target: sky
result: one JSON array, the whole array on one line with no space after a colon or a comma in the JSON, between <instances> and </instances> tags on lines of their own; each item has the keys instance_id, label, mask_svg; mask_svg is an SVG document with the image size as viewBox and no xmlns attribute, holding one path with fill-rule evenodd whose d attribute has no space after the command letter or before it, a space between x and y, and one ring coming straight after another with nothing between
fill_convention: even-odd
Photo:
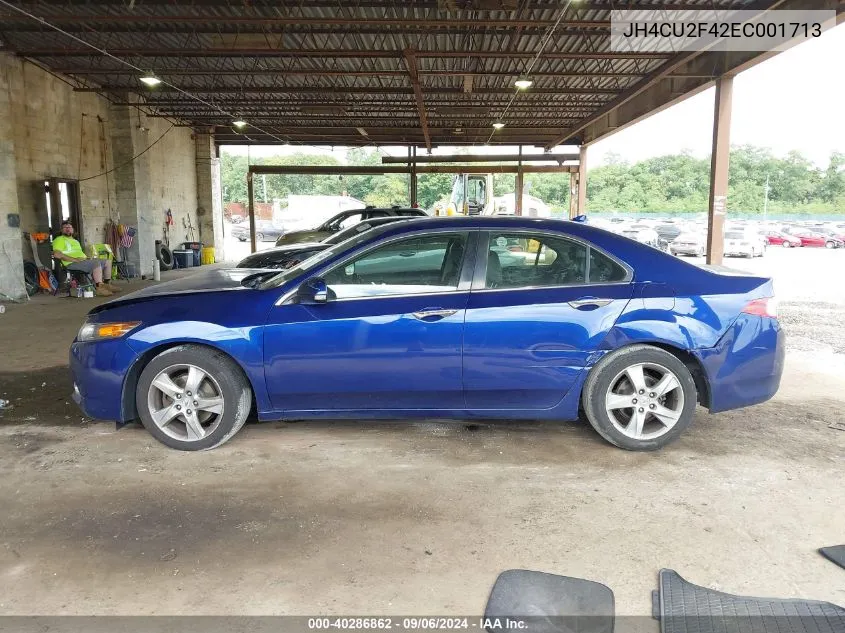
<instances>
[{"instance_id":1,"label":"sky","mask_svg":"<svg viewBox=\"0 0 845 633\"><path fill-rule=\"evenodd\" d=\"M794 149L798 150L819 166L826 166L832 150L845 151L845 84L842 67L845 56L845 26L839 25L815 40L804 42L739 74L734 81L731 127L731 144L769 147L779 157ZM711 88L590 146L588 156L588 165L601 164L607 152L613 152L632 162L655 156L676 153L685 149L700 157L710 155L715 88Z\"/></svg>"},{"instance_id":2,"label":"sky","mask_svg":"<svg viewBox=\"0 0 845 633\"><path fill-rule=\"evenodd\" d=\"M825 167L832 151L845 151L845 83L842 64L845 59L845 25L839 25L814 40L804 42L740 74L735 78L731 127L731 144L768 147L779 157L792 150L798 150L820 167ZM712 140L712 127L715 89L712 88L591 145L588 151L589 167L604 164L606 156L611 153L633 162L656 156L690 151L697 157L709 156ZM331 150L297 147L228 147L225 151L259 157L300 152L331 154ZM406 149L385 149L385 153L406 155ZM454 148L440 148L434 153L451 153ZM511 151L511 148L492 148L488 151ZM343 149L334 154L342 160Z\"/></svg>"}]
</instances>

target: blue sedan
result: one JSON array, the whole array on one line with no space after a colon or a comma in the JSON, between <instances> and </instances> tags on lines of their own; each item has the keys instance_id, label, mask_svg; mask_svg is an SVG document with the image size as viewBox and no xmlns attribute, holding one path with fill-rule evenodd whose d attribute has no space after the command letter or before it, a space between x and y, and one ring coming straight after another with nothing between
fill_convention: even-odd
<instances>
[{"instance_id":1,"label":"blue sedan","mask_svg":"<svg viewBox=\"0 0 845 633\"><path fill-rule=\"evenodd\" d=\"M631 450L655 450L674 440L691 424L697 402L714 413L764 402L777 391L783 369L784 343L770 279L693 266L637 242L588 225L550 219L461 217L392 222L325 249L288 270L214 269L140 290L93 309L70 347L75 399L88 416L122 422L139 419L152 435L170 447L185 450L211 449L235 436L254 407L260 420L291 418L485 418L574 420L581 411L599 434L614 445Z\"/></svg>"}]
</instances>

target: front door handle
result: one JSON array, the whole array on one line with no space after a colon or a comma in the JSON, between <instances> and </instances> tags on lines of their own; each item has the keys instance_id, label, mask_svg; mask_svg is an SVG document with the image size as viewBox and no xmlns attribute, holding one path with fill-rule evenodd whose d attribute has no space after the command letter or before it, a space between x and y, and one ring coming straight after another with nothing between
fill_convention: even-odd
<instances>
[{"instance_id":1,"label":"front door handle","mask_svg":"<svg viewBox=\"0 0 845 633\"><path fill-rule=\"evenodd\" d=\"M425 310L414 312L413 316L420 320L438 320L452 315L456 313L457 309L425 309Z\"/></svg>"},{"instance_id":2,"label":"front door handle","mask_svg":"<svg viewBox=\"0 0 845 633\"><path fill-rule=\"evenodd\" d=\"M611 299L587 298L579 299L568 302L570 306L576 309L589 308L595 308L607 306L609 304L614 300Z\"/></svg>"}]
</instances>

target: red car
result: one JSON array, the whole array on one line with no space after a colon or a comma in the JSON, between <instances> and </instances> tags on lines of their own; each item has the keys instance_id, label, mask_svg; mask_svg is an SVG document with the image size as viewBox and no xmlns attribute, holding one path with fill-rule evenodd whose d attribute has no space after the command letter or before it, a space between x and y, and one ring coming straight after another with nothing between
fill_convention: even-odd
<instances>
[{"instance_id":1,"label":"red car","mask_svg":"<svg viewBox=\"0 0 845 633\"><path fill-rule=\"evenodd\" d=\"M766 234L767 245L780 245L787 248L792 247L799 247L803 245L801 240L797 237L784 233L775 231L771 231Z\"/></svg>"},{"instance_id":2,"label":"red car","mask_svg":"<svg viewBox=\"0 0 845 633\"><path fill-rule=\"evenodd\" d=\"M802 246L811 247L839 248L845 245L843 241L833 236L823 234L810 231L795 232L793 236L799 238Z\"/></svg>"}]
</instances>

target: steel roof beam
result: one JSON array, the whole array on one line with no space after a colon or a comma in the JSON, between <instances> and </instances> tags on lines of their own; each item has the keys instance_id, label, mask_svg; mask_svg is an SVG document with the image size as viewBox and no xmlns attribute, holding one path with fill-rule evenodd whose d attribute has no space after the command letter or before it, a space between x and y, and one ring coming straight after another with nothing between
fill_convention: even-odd
<instances>
[{"instance_id":1,"label":"steel roof beam","mask_svg":"<svg viewBox=\"0 0 845 633\"><path fill-rule=\"evenodd\" d=\"M381 88L330 86L321 87L305 86L269 86L267 87L248 87L244 88L232 87L207 88L203 87L184 87L185 91L196 94L283 94L290 95L299 93L306 94L392 94L400 95L414 94L414 88ZM561 95L571 94L576 95L595 95L600 94L617 95L620 91L613 89L583 88L544 88L532 89L532 94ZM76 92L99 93L111 92L116 93L135 92L139 91L139 87L127 85L107 85L99 87L87 87L73 88ZM514 91L509 88L475 88L472 94L512 95ZM460 88L431 88L437 95L457 94L465 94ZM156 89L156 93L175 92L167 86Z\"/></svg>"},{"instance_id":2,"label":"steel roof beam","mask_svg":"<svg viewBox=\"0 0 845 633\"><path fill-rule=\"evenodd\" d=\"M193 69L184 70L170 69L156 69L156 75L160 77L205 76L231 76L242 77L246 75L255 76L303 75L322 76L381 76L390 77L395 76L404 77L409 74L405 70L384 70L380 69L364 70L307 69L279 69L237 70ZM595 73L568 71L555 72L547 71L531 71L531 77L570 78L593 78L642 77L645 72L599 72ZM82 76L99 75L138 76L138 72L130 69L79 68L64 67L53 70L57 73ZM428 70L417 69L419 76L516 76L521 75L519 71L508 72L496 71Z\"/></svg>"},{"instance_id":3,"label":"steel roof beam","mask_svg":"<svg viewBox=\"0 0 845 633\"><path fill-rule=\"evenodd\" d=\"M371 18L289 17L266 16L256 17L208 15L204 16L124 14L116 15L68 15L64 14L40 16L49 23L72 26L98 24L97 32L113 32L98 25L132 23L143 26L161 24L166 26L181 25L207 25L219 20L222 28L242 26L259 26L263 28L282 27L299 27L304 28L330 26L381 27L399 27L412 29L447 28L484 28L507 29L532 28L544 30L555 24L555 20L459 19ZM558 29L610 29L610 20L564 20L559 23ZM18 24L32 24L31 20L6 18L8 25L18 29Z\"/></svg>"},{"instance_id":4,"label":"steel roof beam","mask_svg":"<svg viewBox=\"0 0 845 633\"><path fill-rule=\"evenodd\" d=\"M168 57L284 57L347 58L385 58L398 59L403 58L403 50L306 49L246 48L215 48L197 48L121 48L109 49L109 53L119 57L130 56L163 58ZM511 50L499 51L447 50L416 50L415 58L456 58L509 59L533 59L537 53ZM671 54L647 52L640 53L620 52L560 52L550 51L541 53L540 59L562 60L647 59L669 59ZM92 51L87 48L46 48L34 49L18 48L18 55L32 57L91 57Z\"/></svg>"}]
</instances>

